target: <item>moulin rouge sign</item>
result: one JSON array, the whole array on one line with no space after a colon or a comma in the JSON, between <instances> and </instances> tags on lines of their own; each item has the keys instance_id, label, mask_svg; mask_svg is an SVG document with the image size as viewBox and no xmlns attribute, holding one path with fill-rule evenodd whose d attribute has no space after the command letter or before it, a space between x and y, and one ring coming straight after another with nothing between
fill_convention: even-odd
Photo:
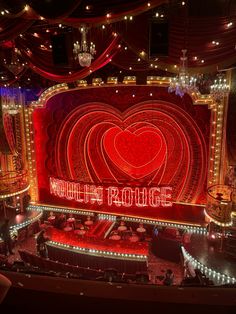
<instances>
[{"instance_id":1,"label":"moulin rouge sign","mask_svg":"<svg viewBox=\"0 0 236 314\"><path fill-rule=\"evenodd\" d=\"M114 206L121 207L119 206L130 207L143 207L147 206L154 207L168 207L172 206L171 197L172 199L172 188L168 186L152 187L132 187L128 186L124 187L110 186L105 186L72 182L66 181L61 179L50 177L50 193L56 196L81 203L88 204L93 204Z\"/></svg>"}]
</instances>

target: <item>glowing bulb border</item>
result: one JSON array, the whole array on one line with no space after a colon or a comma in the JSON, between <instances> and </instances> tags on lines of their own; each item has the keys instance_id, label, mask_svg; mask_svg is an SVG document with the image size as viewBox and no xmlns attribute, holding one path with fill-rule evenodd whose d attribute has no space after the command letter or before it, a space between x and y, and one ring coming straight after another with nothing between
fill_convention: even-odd
<instances>
[{"instance_id":1,"label":"glowing bulb border","mask_svg":"<svg viewBox=\"0 0 236 314\"><path fill-rule=\"evenodd\" d=\"M30 204L27 208L28 211L50 211L62 213L71 214L77 214L81 215L94 216L94 214L93 212L84 210L67 208L61 207L50 206L44 205Z\"/></svg>"},{"instance_id":2,"label":"glowing bulb border","mask_svg":"<svg viewBox=\"0 0 236 314\"><path fill-rule=\"evenodd\" d=\"M229 284L235 284L236 282L236 278L224 274L216 271L200 262L196 259L182 246L181 247L182 253L185 259L189 261L194 267L195 268L199 269L200 271L214 280L215 279L222 284L228 283Z\"/></svg>"},{"instance_id":3,"label":"glowing bulb border","mask_svg":"<svg viewBox=\"0 0 236 314\"><path fill-rule=\"evenodd\" d=\"M184 229L188 231L186 232L192 233L203 234L207 234L207 228L199 225L193 225L185 223L178 223L167 221L161 221L153 219L133 217L131 216L126 216L117 214L117 215L105 213L100 213L94 212L78 209L74 209L61 207L51 206L40 204L30 204L27 208L27 210L32 211L50 211L68 214L75 214L80 215L95 216L97 213L98 219L104 220L117 221L117 219L121 219L125 221L135 222L138 223L142 223L155 226L171 227L175 228Z\"/></svg>"},{"instance_id":4,"label":"glowing bulb border","mask_svg":"<svg viewBox=\"0 0 236 314\"><path fill-rule=\"evenodd\" d=\"M139 261L146 261L147 263L147 256L143 254L119 253L120 252L109 251L99 250L91 248L84 248L79 246L75 246L61 243L56 241L48 241L46 246L49 246L63 249L68 250L72 252L81 253L86 254L92 256L90 255L101 257L111 258L116 259L122 259L129 260L134 261L132 260Z\"/></svg>"}]
</instances>

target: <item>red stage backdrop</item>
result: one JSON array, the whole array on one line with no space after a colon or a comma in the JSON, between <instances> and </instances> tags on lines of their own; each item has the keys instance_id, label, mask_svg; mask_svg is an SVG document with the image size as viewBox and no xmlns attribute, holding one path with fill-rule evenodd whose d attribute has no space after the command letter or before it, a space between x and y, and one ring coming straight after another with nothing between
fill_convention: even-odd
<instances>
[{"instance_id":1,"label":"red stage backdrop","mask_svg":"<svg viewBox=\"0 0 236 314\"><path fill-rule=\"evenodd\" d=\"M166 88L150 86L118 86L114 87L94 87L60 93L50 99L43 109L36 109L33 115L35 134L39 196L41 202L79 207L77 202L64 200L50 194L49 177L59 178L68 181L81 182L98 185L130 186L172 186L172 195L173 201L201 204L205 202L210 116L210 111L207 106L193 105L190 97L186 95L182 98L168 93ZM107 210L102 206L103 211Z\"/></svg>"}]
</instances>

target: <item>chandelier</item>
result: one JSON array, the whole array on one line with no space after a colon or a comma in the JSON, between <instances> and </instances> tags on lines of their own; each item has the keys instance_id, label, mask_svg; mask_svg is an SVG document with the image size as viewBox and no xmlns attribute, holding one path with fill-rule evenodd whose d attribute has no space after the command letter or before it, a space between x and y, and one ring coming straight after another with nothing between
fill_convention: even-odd
<instances>
[{"instance_id":1,"label":"chandelier","mask_svg":"<svg viewBox=\"0 0 236 314\"><path fill-rule=\"evenodd\" d=\"M73 51L75 60L79 62L80 66L85 67L89 67L91 64L92 59L95 57L92 57L96 54L95 45L93 42L88 43L86 38L88 30L88 28L84 25L80 28L81 36L81 45L77 40L74 44L74 46Z\"/></svg>"},{"instance_id":2,"label":"chandelier","mask_svg":"<svg viewBox=\"0 0 236 314\"><path fill-rule=\"evenodd\" d=\"M10 63L8 64L7 62L5 65L9 71L15 75L18 75L23 69L24 68L24 64L21 63L19 59L19 52L17 48L15 47L13 47Z\"/></svg>"},{"instance_id":3,"label":"chandelier","mask_svg":"<svg viewBox=\"0 0 236 314\"><path fill-rule=\"evenodd\" d=\"M0 93L2 101L1 105L3 111L11 115L15 115L18 114L21 107L21 97L19 88L13 87L1 87L0 89Z\"/></svg>"},{"instance_id":4,"label":"chandelier","mask_svg":"<svg viewBox=\"0 0 236 314\"><path fill-rule=\"evenodd\" d=\"M213 85L210 86L210 90L211 94L212 95L214 99L219 100L221 99L228 94L230 87L228 83L227 85L227 81L221 73L218 78L218 79L215 80Z\"/></svg>"},{"instance_id":5,"label":"chandelier","mask_svg":"<svg viewBox=\"0 0 236 314\"><path fill-rule=\"evenodd\" d=\"M171 78L168 90L169 93L175 92L175 94L180 96L181 98L187 92L191 91L196 90L196 78L188 76L187 67L186 69L187 59L186 54L187 50L183 48L182 52L182 56L180 58L180 68L179 73L176 78Z\"/></svg>"}]
</instances>

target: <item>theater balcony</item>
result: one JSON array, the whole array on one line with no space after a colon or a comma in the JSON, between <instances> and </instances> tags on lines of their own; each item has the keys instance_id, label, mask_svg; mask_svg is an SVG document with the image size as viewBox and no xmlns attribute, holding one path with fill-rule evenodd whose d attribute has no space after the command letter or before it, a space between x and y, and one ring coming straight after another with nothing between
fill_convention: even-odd
<instances>
[{"instance_id":1,"label":"theater balcony","mask_svg":"<svg viewBox=\"0 0 236 314\"><path fill-rule=\"evenodd\" d=\"M26 170L21 170L17 171L12 171L0 172L0 198L2 199L16 195L25 192L29 187L27 172Z\"/></svg>"}]
</instances>

